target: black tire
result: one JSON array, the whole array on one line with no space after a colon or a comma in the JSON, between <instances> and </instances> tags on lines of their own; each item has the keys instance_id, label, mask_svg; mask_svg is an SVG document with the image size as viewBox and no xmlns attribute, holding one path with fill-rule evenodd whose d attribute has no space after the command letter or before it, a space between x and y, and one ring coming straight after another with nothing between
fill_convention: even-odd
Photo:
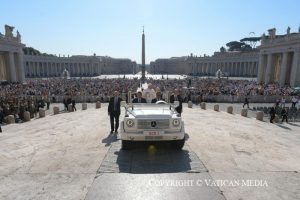
<instances>
[{"instance_id":1,"label":"black tire","mask_svg":"<svg viewBox=\"0 0 300 200\"><path fill-rule=\"evenodd\" d=\"M180 150L182 149L185 143L185 138L181 139L183 140L178 140L172 141L172 145L171 143L173 149Z\"/></svg>"},{"instance_id":2,"label":"black tire","mask_svg":"<svg viewBox=\"0 0 300 200\"><path fill-rule=\"evenodd\" d=\"M122 140L122 144L121 149L124 150L128 150L132 149L132 142L130 141Z\"/></svg>"}]
</instances>

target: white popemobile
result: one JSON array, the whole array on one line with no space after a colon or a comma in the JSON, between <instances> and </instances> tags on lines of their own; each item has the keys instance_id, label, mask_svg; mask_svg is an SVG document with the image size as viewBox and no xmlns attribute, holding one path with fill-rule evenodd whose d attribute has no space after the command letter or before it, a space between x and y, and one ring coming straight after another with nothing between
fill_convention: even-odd
<instances>
[{"instance_id":1,"label":"white popemobile","mask_svg":"<svg viewBox=\"0 0 300 200\"><path fill-rule=\"evenodd\" d=\"M167 141L171 142L172 147L176 149L180 149L184 146L185 140L185 136L184 123L179 115L174 108L178 106L180 102L174 102L174 104L170 104L163 101L159 101L155 103L136 104L132 103L128 104L124 101L122 101L121 104L125 109L125 116L123 121L121 121L121 127L120 134L122 142L122 149L127 150L132 148L132 144L137 141Z\"/></svg>"}]
</instances>

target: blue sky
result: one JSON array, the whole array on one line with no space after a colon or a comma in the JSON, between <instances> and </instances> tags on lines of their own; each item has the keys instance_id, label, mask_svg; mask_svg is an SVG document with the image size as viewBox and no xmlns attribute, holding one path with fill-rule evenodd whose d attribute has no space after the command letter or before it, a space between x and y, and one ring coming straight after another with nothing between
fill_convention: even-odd
<instances>
[{"instance_id":1,"label":"blue sky","mask_svg":"<svg viewBox=\"0 0 300 200\"><path fill-rule=\"evenodd\" d=\"M167 58L175 56L184 56L192 53L198 55L206 54L210 55L228 42L249 36L249 32L255 32L255 36L259 36L270 28L276 27L278 34L284 34L289 25L292 32L297 32L300 25L300 0L294 0L191 0L80 0L0 0L1 9L0 16L0 32L4 33L4 24L14 25L22 36L22 42L43 52L54 54L77 55L90 55L94 54L119 58L129 58L141 63L141 38L142 26L145 25L146 43L146 64L158 58Z\"/></svg>"}]
</instances>

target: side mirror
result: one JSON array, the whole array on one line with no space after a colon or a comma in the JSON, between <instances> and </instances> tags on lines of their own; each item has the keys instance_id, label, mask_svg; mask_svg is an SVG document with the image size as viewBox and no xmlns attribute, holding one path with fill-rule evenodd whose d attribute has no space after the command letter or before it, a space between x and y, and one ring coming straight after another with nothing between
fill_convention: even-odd
<instances>
[{"instance_id":1,"label":"side mirror","mask_svg":"<svg viewBox=\"0 0 300 200\"><path fill-rule=\"evenodd\" d=\"M126 108L127 106L127 105L126 101L121 101L121 106Z\"/></svg>"},{"instance_id":2,"label":"side mirror","mask_svg":"<svg viewBox=\"0 0 300 200\"><path fill-rule=\"evenodd\" d=\"M179 101L174 101L174 107L178 107L180 105Z\"/></svg>"}]
</instances>

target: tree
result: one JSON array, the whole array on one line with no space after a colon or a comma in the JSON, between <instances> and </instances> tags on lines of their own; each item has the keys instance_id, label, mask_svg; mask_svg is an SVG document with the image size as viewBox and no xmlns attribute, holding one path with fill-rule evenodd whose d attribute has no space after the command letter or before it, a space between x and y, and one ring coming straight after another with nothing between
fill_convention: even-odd
<instances>
[{"instance_id":1,"label":"tree","mask_svg":"<svg viewBox=\"0 0 300 200\"><path fill-rule=\"evenodd\" d=\"M41 52L31 47L24 47L23 50L24 54L27 55L41 55Z\"/></svg>"},{"instance_id":2,"label":"tree","mask_svg":"<svg viewBox=\"0 0 300 200\"><path fill-rule=\"evenodd\" d=\"M232 41L226 44L227 48L228 46L228 51L248 51L252 50L252 47L249 45L243 42L236 41Z\"/></svg>"},{"instance_id":3,"label":"tree","mask_svg":"<svg viewBox=\"0 0 300 200\"><path fill-rule=\"evenodd\" d=\"M258 43L261 39L261 37L246 37L242 39L241 38L240 42L243 42L251 46L251 48L256 48L257 41Z\"/></svg>"},{"instance_id":4,"label":"tree","mask_svg":"<svg viewBox=\"0 0 300 200\"><path fill-rule=\"evenodd\" d=\"M228 51L240 51L241 49L242 43L237 41L232 41L226 44L227 48L228 46Z\"/></svg>"},{"instance_id":5,"label":"tree","mask_svg":"<svg viewBox=\"0 0 300 200\"><path fill-rule=\"evenodd\" d=\"M53 56L55 55L45 53L41 53L40 51L35 49L31 47L24 47L23 50L24 54L27 55L38 55L49 56Z\"/></svg>"},{"instance_id":6,"label":"tree","mask_svg":"<svg viewBox=\"0 0 300 200\"><path fill-rule=\"evenodd\" d=\"M224 48L223 46L220 48L220 52L226 52L225 46Z\"/></svg>"}]
</instances>

